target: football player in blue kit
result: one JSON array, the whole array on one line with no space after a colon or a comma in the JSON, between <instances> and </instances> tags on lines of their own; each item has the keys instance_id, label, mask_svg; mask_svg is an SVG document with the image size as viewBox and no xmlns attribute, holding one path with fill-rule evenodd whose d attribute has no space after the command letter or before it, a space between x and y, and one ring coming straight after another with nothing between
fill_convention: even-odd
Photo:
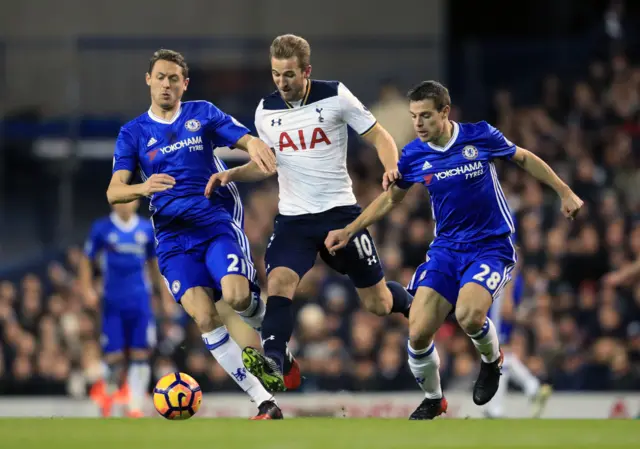
<instances>
[{"instance_id":1,"label":"football player in blue kit","mask_svg":"<svg viewBox=\"0 0 640 449\"><path fill-rule=\"evenodd\" d=\"M110 216L99 219L94 223L85 244L85 256L80 263L79 278L85 297L91 302L97 302L97 295L93 287L94 265L99 265L103 283L102 300L102 328L101 332L105 366L104 380L96 383L92 389L91 396L100 405L102 416L111 416L111 409L118 392L129 390L128 417L139 417L143 415L143 403L151 377L151 371L148 363L149 353L155 343L155 326L152 309L150 279L158 292L168 294L158 270L152 226L148 219L141 218L136 212L139 201L115 205ZM128 351L127 388L119 389L125 367L125 351Z\"/></svg>"},{"instance_id":2,"label":"football player in blue kit","mask_svg":"<svg viewBox=\"0 0 640 449\"><path fill-rule=\"evenodd\" d=\"M497 129L485 122L471 123L456 123L449 119L451 104L448 90L437 81L424 81L409 91L410 113L418 138L404 147L399 163L400 179L366 208L360 216L345 228L331 231L324 244L332 253L346 245L355 233L386 216L404 197L413 184L423 184L429 191L435 225L435 238L429 248L424 272L415 281L416 291L409 318L409 366L426 397L410 417L417 420L432 419L446 411L447 403L442 393L439 375L439 357L433 341L435 333L452 309L460 326L472 340L482 359L481 368L473 390L473 402L483 406L492 399L498 389L503 358L495 326L487 316L489 307L508 281L517 257L512 238L514 227L510 211L498 180L494 160L505 159L514 162L537 179L553 188L560 197L562 213L572 219L584 204L546 163L532 153L511 143Z\"/></svg>"},{"instance_id":3,"label":"football player in blue kit","mask_svg":"<svg viewBox=\"0 0 640 449\"><path fill-rule=\"evenodd\" d=\"M232 183L217 191L209 198L204 196L205 187L212 174L227 168L214 154L215 148L226 146L246 150L262 170L272 173L275 169L275 155L263 141L250 135L247 128L209 102L203 101L182 102L181 98L189 85L188 67L182 55L172 50L159 50L151 58L146 80L151 96L151 106L149 110L123 126L116 141L112 177L107 193L110 204L131 202L145 195L150 198L159 268L174 298L194 320L202 334L203 341L218 362L258 406L259 412L255 419L280 419L282 415L271 394L243 367L240 347L230 336L216 309L215 302L221 298L252 327L259 328L264 315L265 306L261 299L247 237L244 233L244 213L237 187ZM133 171L139 167L143 183L131 184Z\"/></svg>"}]
</instances>

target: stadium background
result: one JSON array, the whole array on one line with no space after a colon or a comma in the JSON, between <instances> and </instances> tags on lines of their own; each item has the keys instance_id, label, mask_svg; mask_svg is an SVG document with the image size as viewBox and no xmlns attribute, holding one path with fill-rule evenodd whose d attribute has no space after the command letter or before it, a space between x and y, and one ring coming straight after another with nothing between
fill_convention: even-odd
<instances>
[{"instance_id":1,"label":"stadium background","mask_svg":"<svg viewBox=\"0 0 640 449\"><path fill-rule=\"evenodd\" d=\"M110 176L112 145L120 125L148 108L148 93L143 77L150 54L161 46L183 51L192 69L188 99L209 99L250 127L258 98L273 89L269 75L268 45L275 35L291 31L310 40L315 78L341 79L372 110L401 146L413 137L402 94L413 83L426 78L440 79L451 88L454 120L488 120L515 142L547 159L586 202L585 212L573 224L561 218L554 196L515 167L501 166L503 188L518 219L526 286L514 347L532 371L561 391L640 391L640 283L614 290L602 287L602 275L640 256L640 175L638 171L640 134L640 68L636 68L640 4L590 0L532 1L397 0L379 5L366 1L282 2L184 0L179 6L163 0L93 4L72 0L59 4L38 0L3 4L0 25L0 265L0 395L55 395L82 398L100 374L99 310L81 297L76 278L78 254L91 221L109 212L104 193ZM420 398L405 361L406 321L402 318L381 319L360 310L351 284L319 264L304 280L296 301L297 326L293 348L302 362L306 378L304 391L408 391ZM235 385L205 351L198 334L174 304L157 303L158 345L153 364L154 379L169 370L180 369L195 375L206 391L235 391ZM372 229L389 278L407 284L433 236L427 197L417 189L389 218ZM474 348L451 322L437 334L445 389L469 392L478 366ZM264 280L263 254L277 208L277 183L242 186L247 218L245 227ZM380 168L373 151L355 137L350 140L349 165L359 203L366 206L379 192ZM242 155L227 151L225 158L230 165L242 162Z\"/></svg>"}]
</instances>

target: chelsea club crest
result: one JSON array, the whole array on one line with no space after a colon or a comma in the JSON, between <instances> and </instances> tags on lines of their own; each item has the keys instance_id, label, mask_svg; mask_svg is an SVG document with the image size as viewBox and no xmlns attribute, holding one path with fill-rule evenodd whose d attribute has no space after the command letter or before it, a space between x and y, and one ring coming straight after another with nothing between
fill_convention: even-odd
<instances>
[{"instance_id":1,"label":"chelsea club crest","mask_svg":"<svg viewBox=\"0 0 640 449\"><path fill-rule=\"evenodd\" d=\"M477 158L478 154L478 150L474 146L468 145L463 148L462 153L465 158L469 160L473 160Z\"/></svg>"},{"instance_id":2,"label":"chelsea club crest","mask_svg":"<svg viewBox=\"0 0 640 449\"><path fill-rule=\"evenodd\" d=\"M194 119L190 119L192 120L188 120L185 124L185 128L190 131L194 132L198 131L201 127L201 123L198 120Z\"/></svg>"},{"instance_id":3,"label":"chelsea club crest","mask_svg":"<svg viewBox=\"0 0 640 449\"><path fill-rule=\"evenodd\" d=\"M142 231L138 231L134 234L134 238L137 244L142 245L146 244L148 240L147 234Z\"/></svg>"}]
</instances>

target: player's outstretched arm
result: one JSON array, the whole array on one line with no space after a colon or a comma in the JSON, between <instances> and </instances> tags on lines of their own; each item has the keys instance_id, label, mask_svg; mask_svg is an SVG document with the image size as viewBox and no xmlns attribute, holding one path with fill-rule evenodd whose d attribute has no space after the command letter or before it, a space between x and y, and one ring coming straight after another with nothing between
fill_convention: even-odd
<instances>
[{"instance_id":1,"label":"player's outstretched arm","mask_svg":"<svg viewBox=\"0 0 640 449\"><path fill-rule=\"evenodd\" d=\"M272 150L264 141L249 134L246 134L236 142L234 146L248 152L251 158L264 173L273 174L276 169L276 160L274 152Z\"/></svg>"},{"instance_id":2,"label":"player's outstretched arm","mask_svg":"<svg viewBox=\"0 0 640 449\"><path fill-rule=\"evenodd\" d=\"M402 189L393 184L388 190L380 195L351 223L342 229L330 231L325 240L325 245L330 254L334 255L336 251L346 246L353 236L361 230L378 221L386 215L398 204L404 199L408 190Z\"/></svg>"},{"instance_id":3,"label":"player's outstretched arm","mask_svg":"<svg viewBox=\"0 0 640 449\"><path fill-rule=\"evenodd\" d=\"M205 189L205 195L208 199L217 187L228 185L231 182L255 182L263 180L273 176L275 172L266 173L253 161L238 167L213 174L210 178Z\"/></svg>"},{"instance_id":4,"label":"player's outstretched arm","mask_svg":"<svg viewBox=\"0 0 640 449\"><path fill-rule=\"evenodd\" d=\"M400 178L398 167L399 154L398 149L393 139L386 129L377 122L372 129L364 136L365 140L376 148L380 160L384 167L385 173L383 174L382 187L386 191L393 182Z\"/></svg>"},{"instance_id":5,"label":"player's outstretched arm","mask_svg":"<svg viewBox=\"0 0 640 449\"><path fill-rule=\"evenodd\" d=\"M155 193L164 191L172 188L175 184L175 179L169 175L163 174L152 174L144 183L129 185L130 180L132 176L132 172L128 170L118 170L113 175L107 191L107 198L110 204L125 203L131 202L144 196L149 196Z\"/></svg>"},{"instance_id":6,"label":"player's outstretched arm","mask_svg":"<svg viewBox=\"0 0 640 449\"><path fill-rule=\"evenodd\" d=\"M525 149L516 146L516 150L511 160L521 167L535 178L553 188L562 200L561 210L567 218L574 218L584 203L571 189L553 170L549 165L536 155Z\"/></svg>"}]
</instances>

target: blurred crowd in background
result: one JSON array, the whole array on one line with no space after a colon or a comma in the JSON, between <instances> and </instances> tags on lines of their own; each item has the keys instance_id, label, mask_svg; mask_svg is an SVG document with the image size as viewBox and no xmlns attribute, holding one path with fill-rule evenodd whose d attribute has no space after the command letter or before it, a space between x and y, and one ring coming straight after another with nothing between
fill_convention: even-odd
<instances>
[{"instance_id":1,"label":"blurred crowd in background","mask_svg":"<svg viewBox=\"0 0 640 449\"><path fill-rule=\"evenodd\" d=\"M490 115L483 116L510 140L544 158L585 202L584 211L572 222L560 215L557 195L508 162L498 162L502 186L518 222L517 239L521 250L520 269L525 281L524 297L515 317L516 327L512 347L533 373L559 390L640 391L640 281L612 286L603 281L606 274L625 266L640 256L640 67L633 66L636 58L621 45L633 29L621 19L620 1L606 11L600 30L598 55L577 78L551 74L541 79L535 101L508 85L495 91ZM100 333L100 304L83 297L77 278L81 247L69 247L65 257L49 264L46 274L27 273L17 282L0 280L0 394L43 394L85 396L94 382L102 377ZM301 391L418 390L406 364L407 321L399 315L380 318L361 310L351 282L328 269L320 260L302 281L295 298L296 328L291 348L301 363L305 380ZM157 319L157 343L152 362L154 380L173 369L191 373L206 391L237 391L237 387L205 349L196 328L173 301L163 302L157 295L153 298ZM427 192L417 185L388 217L371 228L388 279L407 284L426 253L434 232ZM266 285L263 257L277 211L277 181L273 179L254 185L241 185L246 213L245 230L249 238L262 285ZM454 321L448 321L436 335L444 389L470 390L479 368L478 354ZM379 194L382 169L375 152L355 136L350 141L348 163L357 199L364 208ZM390 132L400 148L414 137L403 92L389 79L382 84L377 102L368 105L381 124ZM479 119L455 106L457 98L454 90L451 119L465 121Z\"/></svg>"},{"instance_id":2,"label":"blurred crowd in background","mask_svg":"<svg viewBox=\"0 0 640 449\"><path fill-rule=\"evenodd\" d=\"M564 80L552 75L542 80L538 103L521 105L506 88L496 91L492 116L487 118L511 140L543 157L586 202L585 211L572 223L561 216L557 196L508 162L500 164L502 185L518 223L518 242L522 251L520 268L526 283L524 299L516 314L517 328L512 347L533 372L559 390L640 390L640 282L609 288L601 279L610 271L624 266L640 256L640 178L638 153L640 142L640 71L623 54L590 63L580 80ZM46 279L28 273L20 283L0 282L0 394L69 394L81 397L102 374L98 304L85 301L76 280L80 248L71 247L65 260L51 263ZM330 271L321 261L303 280L295 299L297 323L292 349L302 364L305 380L303 391L376 390L416 390L415 384L406 365L407 322L403 316L377 317L362 311L350 281ZM426 190L414 187L404 202L371 230L382 258L387 278L408 284L415 268L423 261L434 231ZM155 299L158 342L153 361L154 378L176 368L193 374L206 391L235 391L236 385L206 352L197 331L176 304ZM444 388L470 390L479 366L477 355L468 339L451 320L437 334ZM273 179L254 186L243 186L247 233L264 286L264 253L277 209L277 182ZM403 94L390 81L383 84L378 102L369 106L400 146L414 138ZM364 207L380 193L381 167L373 150L354 140L348 162L358 202ZM464 112L454 107L453 120L465 120Z\"/></svg>"}]
</instances>

